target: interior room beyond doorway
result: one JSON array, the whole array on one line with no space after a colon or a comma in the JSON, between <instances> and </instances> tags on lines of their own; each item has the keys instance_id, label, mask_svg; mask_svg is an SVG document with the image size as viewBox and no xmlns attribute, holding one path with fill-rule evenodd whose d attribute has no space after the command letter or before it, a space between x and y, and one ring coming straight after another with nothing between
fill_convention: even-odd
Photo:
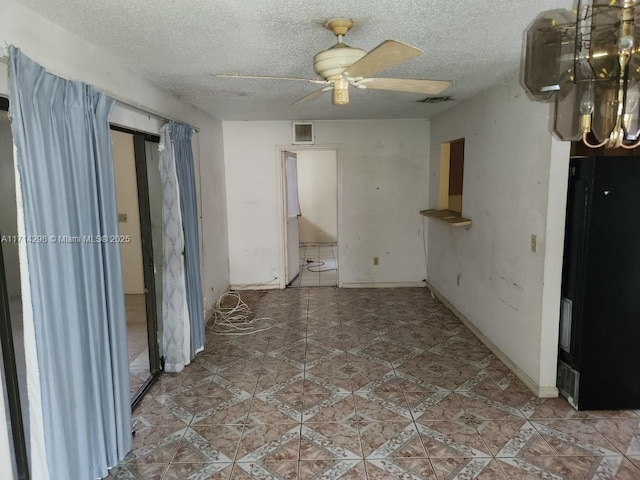
<instances>
[{"instance_id":1,"label":"interior room beyond doorway","mask_svg":"<svg viewBox=\"0 0 640 480\"><path fill-rule=\"evenodd\" d=\"M290 286L295 287L326 286L337 286L337 280L338 265L337 260L337 244L301 244L299 248L300 260L300 269L299 273Z\"/></svg>"},{"instance_id":2,"label":"interior room beyond doorway","mask_svg":"<svg viewBox=\"0 0 640 480\"><path fill-rule=\"evenodd\" d=\"M294 287L306 286L338 286L338 182L337 151L333 149L303 149L293 151L297 156L297 170L298 192L301 214L298 218L299 246L299 273L288 286Z\"/></svg>"}]
</instances>

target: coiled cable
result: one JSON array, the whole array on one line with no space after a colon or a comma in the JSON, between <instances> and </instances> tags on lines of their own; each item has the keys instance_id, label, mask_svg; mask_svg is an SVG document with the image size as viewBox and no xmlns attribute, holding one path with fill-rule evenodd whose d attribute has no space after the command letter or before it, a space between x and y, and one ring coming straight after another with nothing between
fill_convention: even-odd
<instances>
[{"instance_id":1,"label":"coiled cable","mask_svg":"<svg viewBox=\"0 0 640 480\"><path fill-rule=\"evenodd\" d=\"M252 312L248 305L243 301L237 292L230 291L222 294L216 302L213 311L213 332L218 335L237 336L253 334L271 329L275 323L265 323L275 321L271 318L266 317L260 318L252 318Z\"/></svg>"}]
</instances>

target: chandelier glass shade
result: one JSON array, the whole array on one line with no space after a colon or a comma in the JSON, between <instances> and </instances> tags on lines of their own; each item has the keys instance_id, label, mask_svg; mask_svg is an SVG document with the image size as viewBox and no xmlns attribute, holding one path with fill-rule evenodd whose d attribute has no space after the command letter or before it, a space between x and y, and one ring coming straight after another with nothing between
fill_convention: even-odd
<instances>
[{"instance_id":1,"label":"chandelier glass shade","mask_svg":"<svg viewBox=\"0 0 640 480\"><path fill-rule=\"evenodd\" d=\"M524 82L534 100L541 101L556 100L554 130L562 140L582 140L592 148L635 148L640 146L640 7L640 0L578 0L575 11L559 10L544 12L531 24L526 33L526 53L524 69Z\"/></svg>"}]
</instances>

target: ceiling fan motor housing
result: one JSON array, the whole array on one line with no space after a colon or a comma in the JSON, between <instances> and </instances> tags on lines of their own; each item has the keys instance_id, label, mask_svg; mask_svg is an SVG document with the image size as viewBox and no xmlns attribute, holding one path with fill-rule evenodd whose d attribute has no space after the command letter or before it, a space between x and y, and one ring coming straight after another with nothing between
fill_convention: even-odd
<instances>
[{"instance_id":1,"label":"ceiling fan motor housing","mask_svg":"<svg viewBox=\"0 0 640 480\"><path fill-rule=\"evenodd\" d=\"M314 56L314 71L324 79L333 79L340 76L344 70L363 57L368 53L360 48L354 48L342 43L339 43L326 50L320 52Z\"/></svg>"}]
</instances>

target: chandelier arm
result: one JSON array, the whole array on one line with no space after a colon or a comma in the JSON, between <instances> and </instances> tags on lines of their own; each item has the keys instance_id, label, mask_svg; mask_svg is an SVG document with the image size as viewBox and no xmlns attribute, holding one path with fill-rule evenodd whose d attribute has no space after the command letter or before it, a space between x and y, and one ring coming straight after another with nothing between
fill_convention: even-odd
<instances>
[{"instance_id":1,"label":"chandelier arm","mask_svg":"<svg viewBox=\"0 0 640 480\"><path fill-rule=\"evenodd\" d=\"M590 148L600 148L606 145L608 141L608 139L603 141L602 143L598 144L595 145L590 143L587 139L588 131L584 131L586 132L583 132L582 141Z\"/></svg>"}]
</instances>

